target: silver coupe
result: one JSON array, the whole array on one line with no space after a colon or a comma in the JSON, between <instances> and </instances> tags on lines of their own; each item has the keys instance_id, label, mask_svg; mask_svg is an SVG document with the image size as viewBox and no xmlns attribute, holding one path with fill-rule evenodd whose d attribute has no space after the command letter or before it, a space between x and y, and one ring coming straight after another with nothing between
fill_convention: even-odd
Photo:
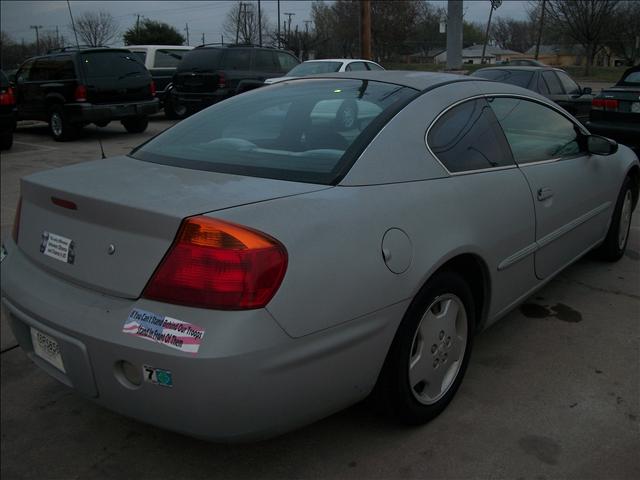
<instances>
[{"instance_id":1,"label":"silver coupe","mask_svg":"<svg viewBox=\"0 0 640 480\"><path fill-rule=\"evenodd\" d=\"M400 421L421 424L442 412L460 386L470 357L474 336L518 305L572 262L592 251L609 262L621 258L627 244L631 215L638 200L639 162L633 151L608 139L590 134L576 119L544 97L522 88L481 79L442 74L373 71L341 73L287 81L236 96L198 113L123 156L36 173L23 178L13 234L3 246L2 299L19 345L38 366L60 381L107 408L160 427L211 440L234 441L268 437L314 421L374 394Z\"/></svg>"}]
</instances>

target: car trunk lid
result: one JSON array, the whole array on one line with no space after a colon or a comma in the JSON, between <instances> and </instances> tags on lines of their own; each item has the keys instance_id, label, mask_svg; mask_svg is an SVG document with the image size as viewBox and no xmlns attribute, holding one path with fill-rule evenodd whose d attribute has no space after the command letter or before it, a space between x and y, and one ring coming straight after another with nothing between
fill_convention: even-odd
<instances>
[{"instance_id":1,"label":"car trunk lid","mask_svg":"<svg viewBox=\"0 0 640 480\"><path fill-rule=\"evenodd\" d=\"M85 287L121 297L137 298L169 248L182 221L186 217L256 202L330 188L326 186L208 172L155 164L123 156L83 163L30 175L22 180L22 205L18 245L33 262L56 275Z\"/></svg>"}]
</instances>

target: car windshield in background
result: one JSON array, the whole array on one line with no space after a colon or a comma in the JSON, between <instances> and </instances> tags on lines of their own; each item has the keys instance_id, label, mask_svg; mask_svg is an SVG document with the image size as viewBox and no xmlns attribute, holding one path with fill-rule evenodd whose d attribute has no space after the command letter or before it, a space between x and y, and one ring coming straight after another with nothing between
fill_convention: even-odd
<instances>
[{"instance_id":1,"label":"car windshield in background","mask_svg":"<svg viewBox=\"0 0 640 480\"><path fill-rule=\"evenodd\" d=\"M105 51L103 52L90 52L81 55L81 61L87 78L114 77L123 78L127 76L148 75L147 70L141 62L136 54L126 51Z\"/></svg>"},{"instance_id":2,"label":"car windshield in background","mask_svg":"<svg viewBox=\"0 0 640 480\"><path fill-rule=\"evenodd\" d=\"M215 48L196 48L196 49L186 52L182 60L178 65L177 70L180 71L189 71L193 70L198 71L210 71L218 68L218 64L221 56L221 49Z\"/></svg>"},{"instance_id":3,"label":"car windshield in background","mask_svg":"<svg viewBox=\"0 0 640 480\"><path fill-rule=\"evenodd\" d=\"M497 69L487 69L475 72L474 76L496 81L510 84L526 88L529 84L533 75L532 71L523 70L521 71Z\"/></svg>"},{"instance_id":4,"label":"car windshield in background","mask_svg":"<svg viewBox=\"0 0 640 480\"><path fill-rule=\"evenodd\" d=\"M346 154L350 146L357 144L359 137L372 138L388 119L387 112L392 113L418 94L417 90L392 84L363 80L332 80L318 79L279 85L246 93L221 102L187 119L132 152L133 158L179 167L286 180L325 184L331 184L339 177L350 156Z\"/></svg>"},{"instance_id":5,"label":"car windshield in background","mask_svg":"<svg viewBox=\"0 0 640 480\"><path fill-rule=\"evenodd\" d=\"M619 83L619 85L638 86L640 86L640 71L632 71L623 78Z\"/></svg>"},{"instance_id":6,"label":"car windshield in background","mask_svg":"<svg viewBox=\"0 0 640 480\"><path fill-rule=\"evenodd\" d=\"M305 62L295 67L287 73L287 76L305 76L319 74L338 72L343 62Z\"/></svg>"}]
</instances>

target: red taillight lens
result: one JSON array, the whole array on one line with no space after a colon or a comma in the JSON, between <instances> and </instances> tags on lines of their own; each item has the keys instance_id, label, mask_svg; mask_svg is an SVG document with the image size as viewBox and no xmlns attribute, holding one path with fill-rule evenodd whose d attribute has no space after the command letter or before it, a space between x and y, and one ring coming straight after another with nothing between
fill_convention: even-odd
<instances>
[{"instance_id":1,"label":"red taillight lens","mask_svg":"<svg viewBox=\"0 0 640 480\"><path fill-rule=\"evenodd\" d=\"M0 105L12 105L16 104L14 95L13 90L10 86L6 90L1 93L0 94Z\"/></svg>"},{"instance_id":2,"label":"red taillight lens","mask_svg":"<svg viewBox=\"0 0 640 480\"><path fill-rule=\"evenodd\" d=\"M156 95L156 86L154 81L152 80L150 84L150 92L153 97L157 96Z\"/></svg>"},{"instance_id":3,"label":"red taillight lens","mask_svg":"<svg viewBox=\"0 0 640 480\"><path fill-rule=\"evenodd\" d=\"M21 209L22 201L22 197L19 197L19 198L15 214L13 226L12 231L12 238L17 245L18 241L19 231L20 227Z\"/></svg>"},{"instance_id":4,"label":"red taillight lens","mask_svg":"<svg viewBox=\"0 0 640 480\"><path fill-rule=\"evenodd\" d=\"M219 72L218 75L218 88L226 88L226 78L223 72Z\"/></svg>"},{"instance_id":5,"label":"red taillight lens","mask_svg":"<svg viewBox=\"0 0 640 480\"><path fill-rule=\"evenodd\" d=\"M611 99L593 98L592 101L592 108L602 110L602 109L609 110L617 110L620 102L616 99Z\"/></svg>"},{"instance_id":6,"label":"red taillight lens","mask_svg":"<svg viewBox=\"0 0 640 480\"><path fill-rule=\"evenodd\" d=\"M281 243L265 234L246 227L202 216L185 218L172 246L142 293L145 298L166 302L198 307L227 310L255 309L263 307L269 302L280 286L287 267L287 251Z\"/></svg>"},{"instance_id":7,"label":"red taillight lens","mask_svg":"<svg viewBox=\"0 0 640 480\"><path fill-rule=\"evenodd\" d=\"M80 102L85 102L87 99L87 89L85 85L78 85L75 90L74 95L75 101Z\"/></svg>"}]
</instances>

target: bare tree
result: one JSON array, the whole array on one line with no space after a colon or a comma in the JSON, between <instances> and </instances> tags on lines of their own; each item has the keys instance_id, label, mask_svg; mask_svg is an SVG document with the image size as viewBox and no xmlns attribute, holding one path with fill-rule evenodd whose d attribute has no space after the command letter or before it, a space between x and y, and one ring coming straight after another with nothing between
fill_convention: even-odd
<instances>
[{"instance_id":1,"label":"bare tree","mask_svg":"<svg viewBox=\"0 0 640 480\"><path fill-rule=\"evenodd\" d=\"M603 42L616 54L623 57L628 64L632 64L640 59L640 2L634 0L630 1L624 1L619 4L614 15L613 24L613 28L610 29Z\"/></svg>"},{"instance_id":2,"label":"bare tree","mask_svg":"<svg viewBox=\"0 0 640 480\"><path fill-rule=\"evenodd\" d=\"M516 51L523 52L530 48L535 42L535 24L526 20L517 20L510 18L497 17L491 28L491 35L495 42L502 48Z\"/></svg>"},{"instance_id":3,"label":"bare tree","mask_svg":"<svg viewBox=\"0 0 640 480\"><path fill-rule=\"evenodd\" d=\"M76 31L82 42L90 46L96 46L107 45L119 36L119 26L111 14L104 11L98 12L88 12L82 15L75 20ZM73 32L73 26L71 25L69 27Z\"/></svg>"},{"instance_id":4,"label":"bare tree","mask_svg":"<svg viewBox=\"0 0 640 480\"><path fill-rule=\"evenodd\" d=\"M547 5L547 11L552 21L564 25L567 35L584 48L586 59L584 74L586 76L590 75L594 59L597 54L604 45L604 41L611 27L614 13L620 0L548 0Z\"/></svg>"},{"instance_id":5,"label":"bare tree","mask_svg":"<svg viewBox=\"0 0 640 480\"><path fill-rule=\"evenodd\" d=\"M233 39L228 43L236 43L257 44L259 41L259 31L257 6L250 2L238 2L231 7L223 24L223 31L226 38ZM263 10L261 14L261 18L262 38L267 38L269 30L269 21Z\"/></svg>"}]
</instances>

